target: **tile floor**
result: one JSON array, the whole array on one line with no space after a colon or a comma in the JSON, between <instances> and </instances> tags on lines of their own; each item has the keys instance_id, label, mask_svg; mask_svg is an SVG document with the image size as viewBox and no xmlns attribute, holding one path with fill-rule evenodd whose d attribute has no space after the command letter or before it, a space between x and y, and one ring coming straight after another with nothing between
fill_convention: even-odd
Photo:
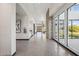
<instances>
[{"instance_id":1,"label":"tile floor","mask_svg":"<svg viewBox=\"0 0 79 59\"><path fill-rule=\"evenodd\" d=\"M17 40L16 44L17 44L16 48L17 50L15 56L73 56L75 55L63 47L53 40L50 40L46 39L46 37L45 33L37 32L39 33L37 33L29 40Z\"/></svg>"}]
</instances>

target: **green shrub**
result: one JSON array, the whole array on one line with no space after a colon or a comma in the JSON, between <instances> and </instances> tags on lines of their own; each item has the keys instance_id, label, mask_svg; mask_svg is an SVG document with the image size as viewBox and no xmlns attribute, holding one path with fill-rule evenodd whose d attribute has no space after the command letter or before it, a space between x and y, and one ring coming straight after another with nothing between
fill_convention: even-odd
<instances>
[{"instance_id":1,"label":"green shrub","mask_svg":"<svg viewBox=\"0 0 79 59\"><path fill-rule=\"evenodd\" d=\"M70 26L68 27L70 32L79 32L79 25L72 25L74 26Z\"/></svg>"}]
</instances>

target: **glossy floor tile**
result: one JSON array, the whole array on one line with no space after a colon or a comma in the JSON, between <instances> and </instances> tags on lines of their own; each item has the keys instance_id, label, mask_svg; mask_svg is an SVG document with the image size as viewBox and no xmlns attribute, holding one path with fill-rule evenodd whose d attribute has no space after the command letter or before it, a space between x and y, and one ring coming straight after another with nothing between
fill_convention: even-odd
<instances>
[{"instance_id":1,"label":"glossy floor tile","mask_svg":"<svg viewBox=\"0 0 79 59\"><path fill-rule=\"evenodd\" d=\"M45 33L37 32L39 33L37 33L29 40L17 40L16 44L18 45L16 47L17 49L15 56L74 56L74 54L69 51L57 43L53 40L46 39L46 37Z\"/></svg>"}]
</instances>

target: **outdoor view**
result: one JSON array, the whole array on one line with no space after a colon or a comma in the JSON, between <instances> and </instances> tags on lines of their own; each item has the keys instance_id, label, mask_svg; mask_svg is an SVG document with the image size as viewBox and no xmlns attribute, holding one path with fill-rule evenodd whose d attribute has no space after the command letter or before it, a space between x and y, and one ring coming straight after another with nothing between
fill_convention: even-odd
<instances>
[{"instance_id":1,"label":"outdoor view","mask_svg":"<svg viewBox=\"0 0 79 59\"><path fill-rule=\"evenodd\" d=\"M73 20L69 20L69 27L68 25L69 31L69 39L79 39L79 20L77 19Z\"/></svg>"},{"instance_id":2,"label":"outdoor view","mask_svg":"<svg viewBox=\"0 0 79 59\"><path fill-rule=\"evenodd\" d=\"M76 4L72 6L68 9L68 46L74 50L78 52L79 52L79 4Z\"/></svg>"},{"instance_id":3,"label":"outdoor view","mask_svg":"<svg viewBox=\"0 0 79 59\"><path fill-rule=\"evenodd\" d=\"M58 17L56 17L55 20L55 29L58 29ZM58 40L58 30L55 30L55 39Z\"/></svg>"},{"instance_id":4,"label":"outdoor view","mask_svg":"<svg viewBox=\"0 0 79 59\"><path fill-rule=\"evenodd\" d=\"M64 15L65 13L64 12L60 14L59 17L59 41L64 44L65 44L64 33L64 22L65 16Z\"/></svg>"},{"instance_id":5,"label":"outdoor view","mask_svg":"<svg viewBox=\"0 0 79 59\"><path fill-rule=\"evenodd\" d=\"M64 13L62 13L61 15L60 13L59 20L59 39L64 39Z\"/></svg>"},{"instance_id":6,"label":"outdoor view","mask_svg":"<svg viewBox=\"0 0 79 59\"><path fill-rule=\"evenodd\" d=\"M71 7L68 11L68 19L69 17L68 22L68 29L69 39L79 39L79 4L75 4L75 5Z\"/></svg>"}]
</instances>

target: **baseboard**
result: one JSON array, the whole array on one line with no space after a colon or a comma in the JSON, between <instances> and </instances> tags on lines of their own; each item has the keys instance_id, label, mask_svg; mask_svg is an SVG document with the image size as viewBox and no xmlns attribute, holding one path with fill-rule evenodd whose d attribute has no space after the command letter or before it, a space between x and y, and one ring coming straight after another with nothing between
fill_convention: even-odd
<instances>
[{"instance_id":1,"label":"baseboard","mask_svg":"<svg viewBox=\"0 0 79 59\"><path fill-rule=\"evenodd\" d=\"M18 40L30 40L28 39L15 39Z\"/></svg>"},{"instance_id":2,"label":"baseboard","mask_svg":"<svg viewBox=\"0 0 79 59\"><path fill-rule=\"evenodd\" d=\"M12 56L13 56L17 53L15 51Z\"/></svg>"},{"instance_id":3,"label":"baseboard","mask_svg":"<svg viewBox=\"0 0 79 59\"><path fill-rule=\"evenodd\" d=\"M52 38L52 40L53 40L62 46L68 50L76 56L79 56L78 54L77 54L69 48L66 46L62 44L56 40Z\"/></svg>"}]
</instances>

